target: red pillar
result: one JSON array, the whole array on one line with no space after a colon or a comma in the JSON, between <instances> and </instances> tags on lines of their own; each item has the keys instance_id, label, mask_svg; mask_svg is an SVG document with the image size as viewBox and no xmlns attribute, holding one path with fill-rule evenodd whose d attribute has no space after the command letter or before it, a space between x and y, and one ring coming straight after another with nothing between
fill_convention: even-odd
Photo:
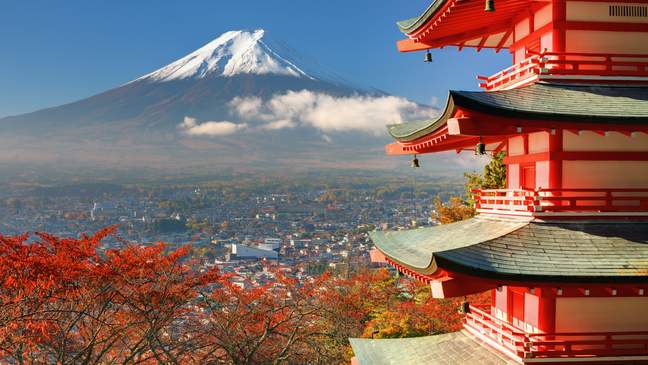
<instances>
[{"instance_id":1,"label":"red pillar","mask_svg":"<svg viewBox=\"0 0 648 365\"><path fill-rule=\"evenodd\" d=\"M553 28L552 37L553 37L552 52L565 52L566 50L565 28L566 18L566 0L553 0L552 7Z\"/></svg>"},{"instance_id":2,"label":"red pillar","mask_svg":"<svg viewBox=\"0 0 648 365\"><path fill-rule=\"evenodd\" d=\"M545 333L550 333L555 332L555 324L556 302L555 296L552 289L541 288L543 289L535 289L539 291L538 320L538 329Z\"/></svg>"},{"instance_id":3,"label":"red pillar","mask_svg":"<svg viewBox=\"0 0 648 365\"><path fill-rule=\"evenodd\" d=\"M562 188L562 160L557 158L556 158L554 154L559 154L563 149L563 131L560 129L557 129L550 131L549 140L549 151L552 156L549 162L549 184L548 188L553 189Z\"/></svg>"}]
</instances>

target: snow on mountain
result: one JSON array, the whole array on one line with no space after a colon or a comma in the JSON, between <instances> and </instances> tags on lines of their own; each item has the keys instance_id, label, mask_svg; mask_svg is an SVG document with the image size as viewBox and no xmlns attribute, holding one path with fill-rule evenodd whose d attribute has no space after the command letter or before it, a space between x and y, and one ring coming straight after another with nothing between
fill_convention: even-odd
<instances>
[{"instance_id":1,"label":"snow on mountain","mask_svg":"<svg viewBox=\"0 0 648 365\"><path fill-rule=\"evenodd\" d=\"M307 78L314 79L293 63L274 52L264 41L265 32L262 28L252 31L235 30L227 32L195 51L160 69L141 77L137 80L146 80L158 82L187 79L191 78L196 79L219 76L230 76L242 74L272 74Z\"/></svg>"},{"instance_id":2,"label":"snow on mountain","mask_svg":"<svg viewBox=\"0 0 648 365\"><path fill-rule=\"evenodd\" d=\"M170 64L130 82L92 96L66 104L11 117L0 118L0 164L22 162L45 163L65 161L74 166L78 163L95 163L107 166L175 169L186 166L203 169L266 167L291 167L296 165L350 167L361 161L360 166L381 166L385 163L373 161L386 141L384 125L409 118L428 118L427 108L401 98L348 82L317 62L259 29L252 31L228 31L200 48Z\"/></svg>"}]
</instances>

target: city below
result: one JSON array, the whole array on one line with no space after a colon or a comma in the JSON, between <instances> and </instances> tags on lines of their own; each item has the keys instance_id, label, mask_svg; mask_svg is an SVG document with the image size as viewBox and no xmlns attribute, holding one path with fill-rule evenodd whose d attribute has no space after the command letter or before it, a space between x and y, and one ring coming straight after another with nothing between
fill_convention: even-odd
<instances>
[{"instance_id":1,"label":"city below","mask_svg":"<svg viewBox=\"0 0 648 365\"><path fill-rule=\"evenodd\" d=\"M84 233L92 233L116 224L117 234L102 241L104 250L123 246L125 242L138 245L149 245L162 242L170 249L191 244L190 258L204 269L216 266L223 271L237 274L234 278L243 288L265 285L271 278L267 269L270 265L300 280L320 275L326 271L345 276L371 266L369 252L372 246L367 232L377 229L402 229L414 226L429 226L437 223L433 217L433 198L461 194L463 187L460 179L436 179L415 185L409 180L404 185L386 176L357 178L333 177L283 179L259 181L253 176L247 181L210 181L194 184L164 185L128 185L91 183L41 187L7 187L0 199L1 231L8 236L29 232L45 232L61 237L76 237ZM412 195L415 190L417 198L415 203Z\"/></svg>"}]
</instances>

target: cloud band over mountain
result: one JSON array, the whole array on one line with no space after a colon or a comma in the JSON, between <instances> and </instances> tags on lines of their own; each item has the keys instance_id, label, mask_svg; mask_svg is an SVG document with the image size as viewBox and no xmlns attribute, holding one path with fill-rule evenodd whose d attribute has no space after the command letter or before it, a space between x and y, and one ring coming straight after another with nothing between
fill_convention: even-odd
<instances>
[{"instance_id":1,"label":"cloud band over mountain","mask_svg":"<svg viewBox=\"0 0 648 365\"><path fill-rule=\"evenodd\" d=\"M184 133L191 135L218 136L230 135L240 130L244 129L248 126L245 123L239 124L227 121L206 121L198 124L195 118L185 117L180 126Z\"/></svg>"},{"instance_id":2,"label":"cloud band over mountain","mask_svg":"<svg viewBox=\"0 0 648 365\"><path fill-rule=\"evenodd\" d=\"M408 120L426 119L434 116L438 111L433 108L417 104L404 98L393 96L369 96L365 95L343 96L333 96L325 93L303 90L299 91L290 91L272 96L268 101L257 97L236 97L229 104L230 112L237 123L227 121L215 122L211 121L198 123L194 118L186 117L179 127L189 135L222 136L246 129L276 130L301 126L313 127L325 133L334 132L359 131L375 135L385 134L385 125L399 123Z\"/></svg>"}]
</instances>

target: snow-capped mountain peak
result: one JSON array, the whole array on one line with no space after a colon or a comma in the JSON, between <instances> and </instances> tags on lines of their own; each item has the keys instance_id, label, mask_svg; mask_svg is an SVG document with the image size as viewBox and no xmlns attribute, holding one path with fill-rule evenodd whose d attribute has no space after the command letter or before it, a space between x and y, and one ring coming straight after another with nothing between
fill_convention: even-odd
<instances>
[{"instance_id":1,"label":"snow-capped mountain peak","mask_svg":"<svg viewBox=\"0 0 648 365\"><path fill-rule=\"evenodd\" d=\"M288 76L313 78L307 74L292 62L276 53L264 41L265 32L262 28L252 31L244 31L238 30L226 32L202 47L170 64L137 79L160 82L193 78L196 79L221 76L226 77L241 74L275 74Z\"/></svg>"}]
</instances>

